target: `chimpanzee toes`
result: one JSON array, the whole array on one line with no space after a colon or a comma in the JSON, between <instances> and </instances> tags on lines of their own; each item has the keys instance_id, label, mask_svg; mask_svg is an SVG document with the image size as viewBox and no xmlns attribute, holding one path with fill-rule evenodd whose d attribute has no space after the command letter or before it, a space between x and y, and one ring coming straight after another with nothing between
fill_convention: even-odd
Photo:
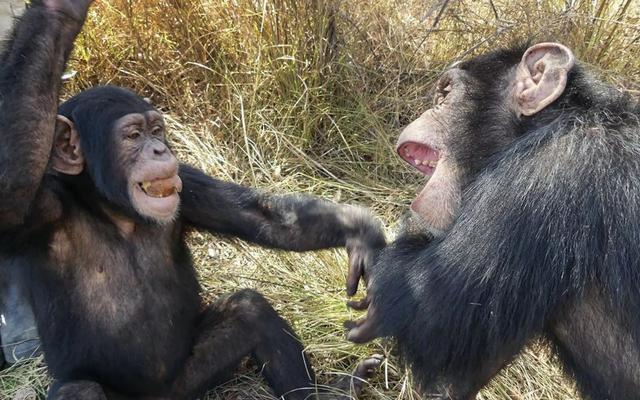
<instances>
[{"instance_id":1,"label":"chimpanzee toes","mask_svg":"<svg viewBox=\"0 0 640 400\"><path fill-rule=\"evenodd\" d=\"M359 378L363 380L371 378L382 364L385 358L385 357L381 355L375 354L359 363L352 375L356 378Z\"/></svg>"},{"instance_id":2,"label":"chimpanzee toes","mask_svg":"<svg viewBox=\"0 0 640 400\"><path fill-rule=\"evenodd\" d=\"M338 395L331 395L320 397L323 400L327 399L336 400L350 400L357 399L361 392L367 380L374 376L375 372L380 366L384 360L384 356L376 354L360 362L351 375L343 376L330 385L341 393L345 393Z\"/></svg>"}]
</instances>

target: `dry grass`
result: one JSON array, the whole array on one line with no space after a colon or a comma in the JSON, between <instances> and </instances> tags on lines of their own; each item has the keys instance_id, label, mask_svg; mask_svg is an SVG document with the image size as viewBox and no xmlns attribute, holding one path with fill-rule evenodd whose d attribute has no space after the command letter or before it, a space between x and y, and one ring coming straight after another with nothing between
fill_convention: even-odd
<instances>
[{"instance_id":1,"label":"dry grass","mask_svg":"<svg viewBox=\"0 0 640 400\"><path fill-rule=\"evenodd\" d=\"M216 176L276 192L305 192L374 208L393 233L397 219L422 181L398 161L391 150L399 129L425 108L432 82L449 63L517 40L558 38L573 49L577 56L623 90L640 94L640 6L638 0L602 1L408 1L238 0L102 1L92 9L85 33L81 36L71 68L78 73L64 86L67 95L96 84L116 84L131 87L146 96L166 112L172 128L171 139L180 156ZM411 377L392 355L392 346L381 341L360 348L343 340L342 321L357 316L345 308L343 286L347 260L342 250L300 255L270 251L204 234L194 234L191 243L207 299L245 286L260 289L293 325L304 341L323 382L353 367L360 358L377 351L390 356L383 372L366 391L365 399L420 399L411 389ZM574 386L566 381L544 345L534 344L480 394L482 399L575 399ZM41 363L28 363L0 373L0 399L9 399L19 387L32 386L42 394L47 381ZM209 397L213 399L251 399L270 398L258 376L247 367L240 376Z\"/></svg>"}]
</instances>

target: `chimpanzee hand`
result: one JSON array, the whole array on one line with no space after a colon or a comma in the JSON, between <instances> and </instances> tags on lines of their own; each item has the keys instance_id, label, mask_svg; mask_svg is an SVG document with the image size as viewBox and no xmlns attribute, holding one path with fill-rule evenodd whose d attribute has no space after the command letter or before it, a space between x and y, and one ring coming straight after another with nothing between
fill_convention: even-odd
<instances>
[{"instance_id":1,"label":"chimpanzee hand","mask_svg":"<svg viewBox=\"0 0 640 400\"><path fill-rule=\"evenodd\" d=\"M347 321L343 324L347 331L346 336L349 341L356 343L366 343L380 336L381 336L376 318L377 316L375 308L371 303L371 296L369 292L367 296L360 300L354 301L350 301L347 303L348 307L358 310L367 310L367 315L359 320L353 321Z\"/></svg>"},{"instance_id":2,"label":"chimpanzee hand","mask_svg":"<svg viewBox=\"0 0 640 400\"><path fill-rule=\"evenodd\" d=\"M433 235L421 225L415 221L405 219L400 236L393 242L377 253L373 264L368 265L368 274L364 273L367 286L367 294L364 298L347 302L348 307L357 310L367 310L367 316L357 321L348 321L344 324L347 331L347 339L356 343L364 343L382 336L395 336L395 331L399 326L402 318L392 319L388 314L412 316L411 306L416 305L411 296L404 295L409 291L408 283L417 276L412 269L416 264L411 260L423 249L427 248L434 239ZM380 269L384 266L393 266L393 269Z\"/></svg>"},{"instance_id":3,"label":"chimpanzee hand","mask_svg":"<svg viewBox=\"0 0 640 400\"><path fill-rule=\"evenodd\" d=\"M356 294L360 279L364 279L365 287L368 287L371 271L375 264L378 253L386 246L385 236L379 223L368 213L361 215L362 221L359 235L347 239L347 251L349 255L349 270L347 280L347 294L350 298ZM344 324L348 331L347 339L357 343L362 343L370 341L378 336L374 323L374 311L370 304L370 294L360 300L353 300L346 303L351 309L362 310L369 309L367 318L357 321L349 321Z\"/></svg>"},{"instance_id":4,"label":"chimpanzee hand","mask_svg":"<svg viewBox=\"0 0 640 400\"><path fill-rule=\"evenodd\" d=\"M43 7L48 10L62 14L79 23L83 23L86 17L88 9L93 0L32 0L32 6L37 7Z\"/></svg>"},{"instance_id":5,"label":"chimpanzee hand","mask_svg":"<svg viewBox=\"0 0 640 400\"><path fill-rule=\"evenodd\" d=\"M386 246L386 241L384 232L380 223L366 210L352 206L352 215L357 216L354 233L347 237L346 242L346 247L349 258L349 268L346 285L346 290L349 297L353 296L357 291L360 279L363 278L366 286L368 278L367 270L374 264L377 253Z\"/></svg>"}]
</instances>

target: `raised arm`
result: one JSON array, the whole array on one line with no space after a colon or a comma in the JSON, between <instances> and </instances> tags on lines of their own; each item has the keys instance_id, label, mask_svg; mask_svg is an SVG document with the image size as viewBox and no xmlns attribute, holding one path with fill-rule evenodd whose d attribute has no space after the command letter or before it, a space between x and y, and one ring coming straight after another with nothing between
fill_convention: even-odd
<instances>
[{"instance_id":1,"label":"raised arm","mask_svg":"<svg viewBox=\"0 0 640 400\"><path fill-rule=\"evenodd\" d=\"M61 77L75 38L81 29L91 0L34 0L17 25L0 59L0 230L17 226L23 223L30 210L46 169L54 135Z\"/></svg>"},{"instance_id":2,"label":"raised arm","mask_svg":"<svg viewBox=\"0 0 640 400\"><path fill-rule=\"evenodd\" d=\"M197 169L184 165L180 169L180 176L183 181L183 190L181 194L181 214L186 223L195 227L219 233L232 235L248 241L269 247L297 251L303 251L346 246L350 256L354 276L359 272L362 265L371 263L376 252L385 245L384 234L380 223L365 209L359 207L336 204L308 196L297 195L275 196L259 192L243 186L218 180L208 176ZM355 283L351 282L347 289L355 293L356 278Z\"/></svg>"}]
</instances>

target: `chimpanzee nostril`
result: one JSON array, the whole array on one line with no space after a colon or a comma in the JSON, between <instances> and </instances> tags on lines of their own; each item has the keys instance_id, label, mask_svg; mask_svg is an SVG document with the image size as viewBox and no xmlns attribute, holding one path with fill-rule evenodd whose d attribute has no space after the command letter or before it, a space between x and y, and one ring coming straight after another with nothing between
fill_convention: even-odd
<instances>
[{"instance_id":1,"label":"chimpanzee nostril","mask_svg":"<svg viewBox=\"0 0 640 400\"><path fill-rule=\"evenodd\" d=\"M151 145L153 152L154 156L160 156L165 155L168 151L168 150L167 146L163 143L159 141L154 141Z\"/></svg>"}]
</instances>

